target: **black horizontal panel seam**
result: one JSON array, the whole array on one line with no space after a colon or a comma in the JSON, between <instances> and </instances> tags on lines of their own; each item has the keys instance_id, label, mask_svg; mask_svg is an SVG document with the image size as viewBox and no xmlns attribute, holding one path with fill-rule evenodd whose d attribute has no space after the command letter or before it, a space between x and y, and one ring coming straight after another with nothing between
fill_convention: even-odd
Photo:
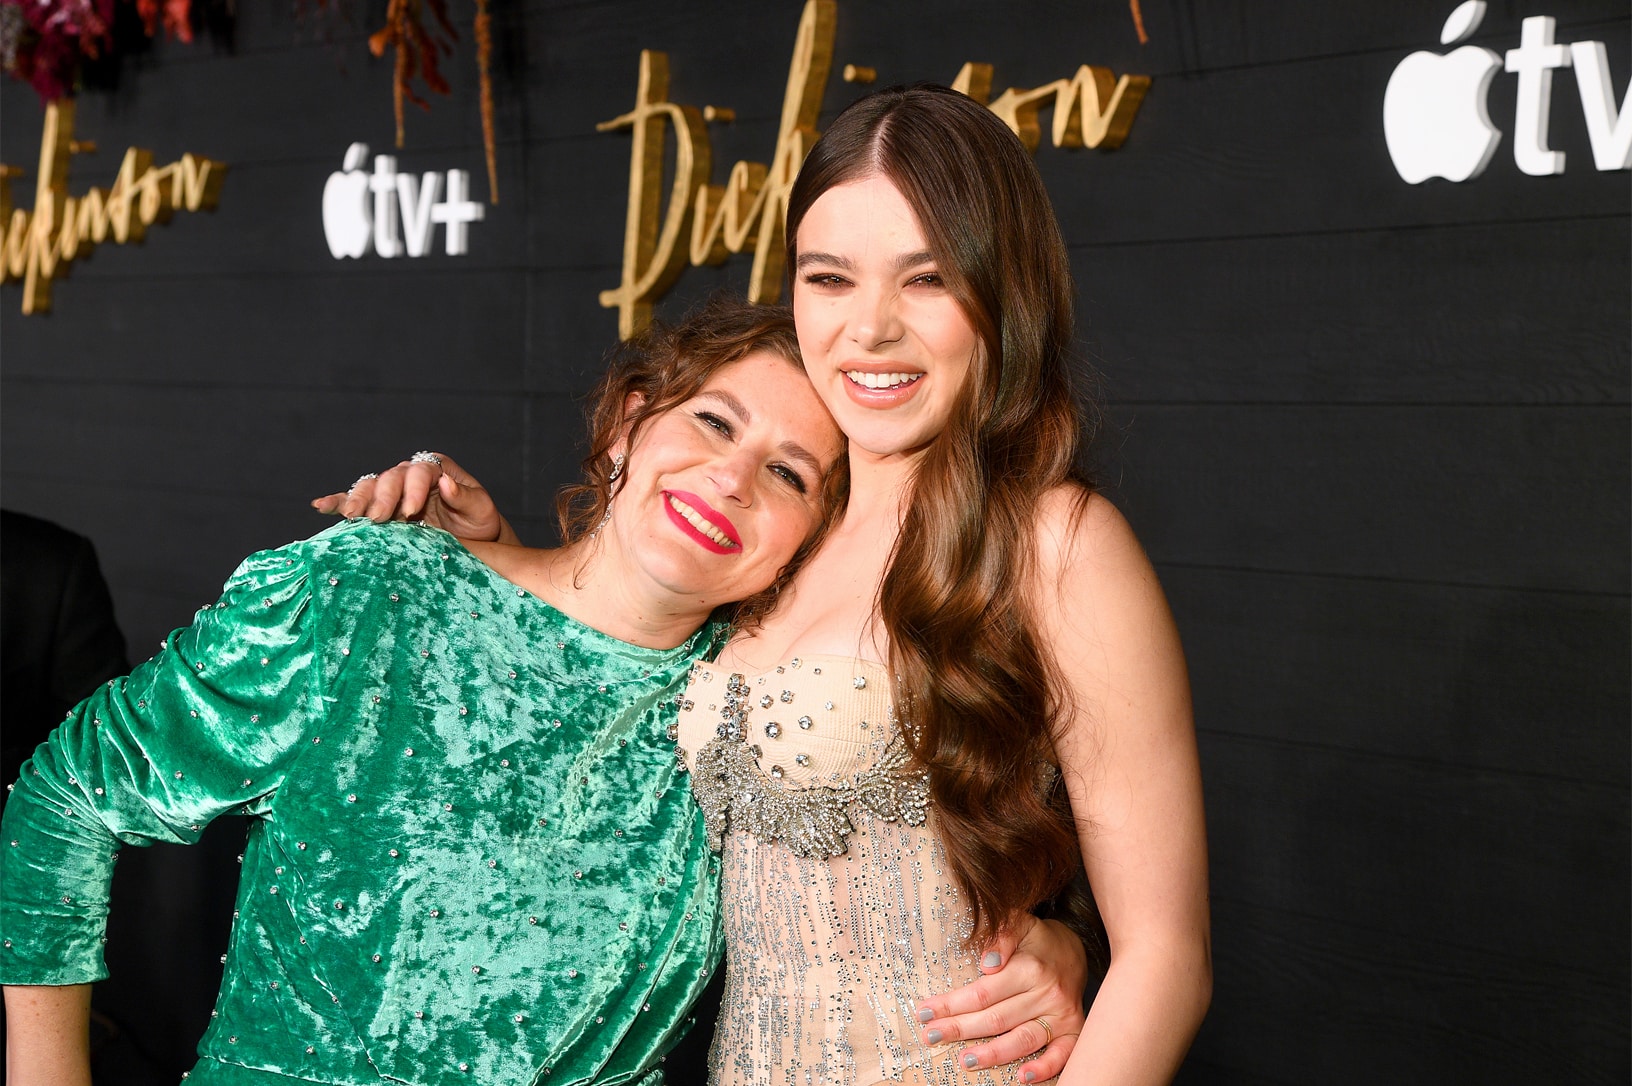
<instances>
[{"instance_id":1,"label":"black horizontal panel seam","mask_svg":"<svg viewBox=\"0 0 1632 1086\"><path fill-rule=\"evenodd\" d=\"M296 283L306 281L342 281L350 279L382 279L388 276L411 276L422 277L456 272L462 274L520 275L540 269L524 265L483 265L463 269L399 261L386 266L383 261L378 270L363 267L355 271L304 272L298 273L272 271L258 272L224 272L154 273L86 275L59 282L56 288L65 292L55 298L71 297L68 291L81 284L188 283L203 281L222 282L265 282ZM600 269L617 271L617 264ZM6 294L0 294L0 302L6 298ZM575 271L580 269L559 269Z\"/></svg>"},{"instance_id":2,"label":"black horizontal panel seam","mask_svg":"<svg viewBox=\"0 0 1632 1086\"><path fill-rule=\"evenodd\" d=\"M1210 1071L1225 1072L1229 1074L1250 1076L1250 1082L1264 1086L1307 1086L1307 1080L1286 1080L1268 1076L1264 1071L1262 1066L1240 1065L1220 1060L1207 1055L1199 1055L1194 1048L1184 1061L1183 1067L1186 1075L1198 1071Z\"/></svg>"},{"instance_id":3,"label":"black horizontal panel seam","mask_svg":"<svg viewBox=\"0 0 1632 1086\"><path fill-rule=\"evenodd\" d=\"M304 492L263 490L251 487L252 476L246 473L241 477L244 485L235 485L230 488L214 488L168 484L156 481L146 481L141 488L142 492L189 498L231 499L238 502L247 500L259 502L290 503L291 517L310 514L314 532L337 522L342 518L317 513L305 504L315 496ZM50 483L54 485L96 492L111 491L128 494L134 489L130 484L78 476L63 476L7 471L0 474L0 479ZM228 506L222 505L221 512L228 512Z\"/></svg>"},{"instance_id":4,"label":"black horizontal panel seam","mask_svg":"<svg viewBox=\"0 0 1632 1086\"><path fill-rule=\"evenodd\" d=\"M1168 72L1154 71L1144 72L1155 78L1177 79L1196 76L1258 71L1338 60L1396 55L1433 47L1438 43L1415 38L1401 43L1386 43L1359 49L1307 54L1208 67L1174 69ZM1578 21L1559 20L1558 30L1572 34L1585 30L1590 32L1607 31L1624 26L1625 20L1583 19ZM1495 48L1510 42L1514 47L1521 28L1517 24L1508 31L1482 33L1468 40L1470 44Z\"/></svg>"},{"instance_id":5,"label":"black horizontal panel seam","mask_svg":"<svg viewBox=\"0 0 1632 1086\"><path fill-rule=\"evenodd\" d=\"M159 378L149 380L111 379L104 377L57 377L37 375L6 376L4 384L12 386L53 387L71 390L92 386L100 390L124 389L149 391L262 392L304 393L313 390L313 382L306 380L283 383L259 381L196 381ZM434 396L440 399L495 400L508 404L517 400L517 390L508 386L490 389L474 389L468 386L429 386L321 384L315 387L326 393L350 393L409 397Z\"/></svg>"},{"instance_id":6,"label":"black horizontal panel seam","mask_svg":"<svg viewBox=\"0 0 1632 1086\"><path fill-rule=\"evenodd\" d=\"M1377 409L1400 409L1515 410L1544 409L1554 410L1601 409L1623 410L1632 405L1632 399L1577 401L1545 400L1383 400L1369 399L1339 400L1203 399L1147 400L1113 399L1108 405L1112 413L1129 406L1147 409L1233 408L1276 408L1322 410L1344 410L1352 408Z\"/></svg>"},{"instance_id":7,"label":"black horizontal panel seam","mask_svg":"<svg viewBox=\"0 0 1632 1086\"><path fill-rule=\"evenodd\" d=\"M1625 978L1624 964L1617 959L1611 961L1609 973L1583 969L1574 963L1527 957L1506 946L1498 952L1483 944L1469 944L1423 935L1414 931L1409 933L1305 911L1234 896L1211 894L1211 901L1348 930L1362 935L1392 939L1423 946L1438 947L1472 956L1513 963L1513 973L1525 973L1524 966L1539 967L1616 987L1623 987ZM1369 941L1362 941L1359 945L1372 945Z\"/></svg>"},{"instance_id":8,"label":"black horizontal panel seam","mask_svg":"<svg viewBox=\"0 0 1632 1086\"><path fill-rule=\"evenodd\" d=\"M67 290L80 286L101 287L142 283L189 282L204 280L228 283L298 283L311 281L338 282L361 279L381 280L403 275L456 277L487 276L503 278L537 270L529 267L484 264L464 266L440 262L426 263L417 258L371 261L365 266L354 262L348 267L339 261L328 260L319 264L314 256L314 270L296 274L274 270L247 270L228 273L216 272L110 274L96 275L94 269L87 269L70 279L57 281L58 289ZM33 319L49 323L56 318L47 314ZM0 303L10 297L10 292L0 291ZM8 323L14 314L7 312L4 318ZM608 265L615 271L618 265Z\"/></svg>"},{"instance_id":9,"label":"black horizontal panel seam","mask_svg":"<svg viewBox=\"0 0 1632 1086\"><path fill-rule=\"evenodd\" d=\"M280 157L227 159L228 184L234 171L264 170L287 166L334 164L333 170L338 171L345 152L327 148L324 152ZM480 145L474 141L457 142L416 143L410 126L405 145L397 148L391 141L352 140L368 144L372 154L388 154L399 158L399 173L414 173L413 169L400 169L402 157L470 151ZM496 153L509 149L524 151L540 141L522 136L495 138ZM80 161L74 165L74 182L79 183L82 174L91 175L95 168ZM207 155L210 149L204 146L194 152ZM506 206L487 204L483 206Z\"/></svg>"},{"instance_id":10,"label":"black horizontal panel seam","mask_svg":"<svg viewBox=\"0 0 1632 1086\"><path fill-rule=\"evenodd\" d=\"M1171 245L1222 244L1245 241L1298 240L1308 238L1342 238L1444 230L1485 229L1496 227L1566 225L1570 224L1625 221L1632 226L1632 213L1617 211L1566 215L1478 219L1409 223L1393 223L1371 226L1335 227L1303 230L1251 232L1087 242L1068 242L1067 249L1073 252Z\"/></svg>"},{"instance_id":11,"label":"black horizontal panel seam","mask_svg":"<svg viewBox=\"0 0 1632 1086\"><path fill-rule=\"evenodd\" d=\"M211 506L211 511L227 515L246 502L269 502L289 508L289 519L309 517L315 533L343 518L313 511L307 504L315 495L308 491L255 489L249 485L255 478L244 472L230 488L220 488L169 484L158 481L143 481L140 492L186 498L229 499L218 506ZM44 482L57 486L85 491L131 493L137 489L131 483L74 475L59 475L6 471L0 473L0 481ZM340 479L339 486L344 487L350 479Z\"/></svg>"},{"instance_id":12,"label":"black horizontal panel seam","mask_svg":"<svg viewBox=\"0 0 1632 1086\"><path fill-rule=\"evenodd\" d=\"M383 16L377 23L361 20L348 26L345 20L336 20L336 33L322 37L315 21L309 24L289 24L293 32L282 42L268 40L261 44L247 46L239 44L234 34L230 41L218 43L208 30L196 35L194 45L165 41L162 56L151 53L137 54L126 59L134 70L134 76L125 73L121 78L138 78L144 74L160 74L161 69L235 60L248 57L265 57L301 51L329 52L367 43L372 34L384 26ZM519 9L501 8L493 16L496 46L499 33L509 30L521 31L528 23ZM449 19L459 36L452 44L455 51L466 45L474 49L474 15L457 14ZM391 71L393 61L382 57L377 61L386 72ZM441 35L441 27L432 17L426 24ZM103 93L93 89L86 96Z\"/></svg>"},{"instance_id":13,"label":"black horizontal panel seam","mask_svg":"<svg viewBox=\"0 0 1632 1086\"><path fill-rule=\"evenodd\" d=\"M1625 600L1632 599L1632 592L1611 590L1582 589L1453 580L1440 578L1417 578L1320 570L1304 570L1168 560L1152 557L1152 563L1159 571L1163 569L1226 573L1240 575L1396 585L1504 593L1521 593L1582 599Z\"/></svg>"},{"instance_id":14,"label":"black horizontal panel seam","mask_svg":"<svg viewBox=\"0 0 1632 1086\"><path fill-rule=\"evenodd\" d=\"M1334 755L1389 765L1409 765L1417 768L1458 775L1496 778L1506 780L1561 784L1598 791L1615 796L1632 796L1632 776L1624 783L1591 779L1568 775L1404 755L1352 746L1271 737L1211 728L1197 725L1198 736L1232 741L1245 745L1289 751Z\"/></svg>"}]
</instances>

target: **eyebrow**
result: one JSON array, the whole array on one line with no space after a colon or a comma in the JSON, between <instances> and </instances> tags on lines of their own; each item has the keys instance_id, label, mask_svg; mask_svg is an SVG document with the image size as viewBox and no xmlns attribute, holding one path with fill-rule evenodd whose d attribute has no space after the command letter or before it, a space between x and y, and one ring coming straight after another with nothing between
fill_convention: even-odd
<instances>
[{"instance_id":1,"label":"eyebrow","mask_svg":"<svg viewBox=\"0 0 1632 1086\"><path fill-rule=\"evenodd\" d=\"M722 403L745 424L752 423L752 414L743 402L728 391L721 389L708 389L698 394L698 398L712 398ZM795 460L807 466L820 479L824 473L819 460L807 450L796 442L789 440L779 444L778 449L791 460Z\"/></svg>"},{"instance_id":2,"label":"eyebrow","mask_svg":"<svg viewBox=\"0 0 1632 1086\"><path fill-rule=\"evenodd\" d=\"M813 251L800 253L796 260L796 270L802 270L811 265L822 265L835 266L848 271L855 271L855 264L847 258L833 254ZM936 261L933 254L926 250L920 250L899 255L892 261L894 270L899 271Z\"/></svg>"},{"instance_id":3,"label":"eyebrow","mask_svg":"<svg viewBox=\"0 0 1632 1086\"><path fill-rule=\"evenodd\" d=\"M802 270L808 266L818 264L825 264L839 267L849 270L853 270L854 266L850 260L833 254L811 251L813 252L801 252L796 259L796 269Z\"/></svg>"}]
</instances>

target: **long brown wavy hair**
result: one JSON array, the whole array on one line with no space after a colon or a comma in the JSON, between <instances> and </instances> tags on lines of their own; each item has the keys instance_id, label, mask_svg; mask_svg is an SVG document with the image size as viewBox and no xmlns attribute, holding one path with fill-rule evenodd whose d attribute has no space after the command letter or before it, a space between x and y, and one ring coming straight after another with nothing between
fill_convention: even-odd
<instances>
[{"instance_id":1,"label":"long brown wavy hair","mask_svg":"<svg viewBox=\"0 0 1632 1086\"><path fill-rule=\"evenodd\" d=\"M562 543L569 544L584 540L601 522L615 494L611 448L621 440L631 449L649 421L695 395L717 370L761 350L775 354L802 371L803 366L791 313L786 307L758 305L720 293L673 325L657 322L610 352L605 373L588 398L586 409L590 451L581 463L585 481L562 487L555 502ZM768 589L735 605L730 615L739 629L752 629L773 606L777 596L819 544L828 525L838 517L848 491L848 459L842 455L822 482L821 527L803 544Z\"/></svg>"},{"instance_id":2,"label":"long brown wavy hair","mask_svg":"<svg viewBox=\"0 0 1632 1086\"><path fill-rule=\"evenodd\" d=\"M987 109L949 88L920 85L869 94L846 109L813 147L790 194L786 232L789 268L797 267L798 226L817 198L834 186L879 175L893 183L913 209L942 277L982 341L967 387L945 430L929 446L916 470L912 495L877 601L896 681L896 702L917 759L926 766L950 866L973 906L973 939L983 939L1020 914L1053 898L1072 925L1090 935L1095 927L1084 897L1070 889L1081 865L1076 827L1059 776L1054 740L1069 705L1051 653L1044 647L1030 595L1036 563L1035 520L1043 495L1066 481L1080 484L1078 512L1090 491L1075 462L1085 420L1072 386L1068 356L1073 335L1073 292L1067 253L1042 181L1021 141Z\"/></svg>"}]
</instances>

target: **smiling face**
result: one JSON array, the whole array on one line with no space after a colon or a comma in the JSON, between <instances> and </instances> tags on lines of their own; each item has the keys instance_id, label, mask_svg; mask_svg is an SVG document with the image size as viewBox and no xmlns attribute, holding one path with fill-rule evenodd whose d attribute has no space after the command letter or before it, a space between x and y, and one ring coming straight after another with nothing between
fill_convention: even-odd
<instances>
[{"instance_id":1,"label":"smiling face","mask_svg":"<svg viewBox=\"0 0 1632 1086\"><path fill-rule=\"evenodd\" d=\"M841 436L799 367L771 351L758 351L716 370L693 396L647 421L627 455L627 468L616 491L610 523L603 532L609 553L621 560L630 574L660 593L709 608L746 598L767 588L821 521L823 482L842 452Z\"/></svg>"},{"instance_id":2,"label":"smiling face","mask_svg":"<svg viewBox=\"0 0 1632 1086\"><path fill-rule=\"evenodd\" d=\"M889 458L918 453L946 427L969 383L981 346L979 336L946 285L911 206L889 179L875 175L829 188L810 207L797 229L793 306L801 350L812 383L856 452Z\"/></svg>"}]
</instances>

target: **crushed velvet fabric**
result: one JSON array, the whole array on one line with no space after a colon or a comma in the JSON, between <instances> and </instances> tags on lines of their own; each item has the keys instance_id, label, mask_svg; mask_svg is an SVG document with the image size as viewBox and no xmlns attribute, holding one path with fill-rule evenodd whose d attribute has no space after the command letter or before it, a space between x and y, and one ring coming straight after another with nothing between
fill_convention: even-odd
<instances>
[{"instance_id":1,"label":"crushed velvet fabric","mask_svg":"<svg viewBox=\"0 0 1632 1086\"><path fill-rule=\"evenodd\" d=\"M222 991L192 1081L231 1086L265 1086L289 1079L346 1085L659 1082L661 1055L675 1041L720 955L717 876L699 812L665 733L690 666L723 635L712 625L670 651L633 647L580 624L502 578L444 533L415 526L351 523L245 560L215 602L165 641L159 655L85 700L35 753L6 807L0 848L0 982L62 985L99 980L111 866L119 845L193 841L213 817L247 815L249 836Z\"/></svg>"}]
</instances>

